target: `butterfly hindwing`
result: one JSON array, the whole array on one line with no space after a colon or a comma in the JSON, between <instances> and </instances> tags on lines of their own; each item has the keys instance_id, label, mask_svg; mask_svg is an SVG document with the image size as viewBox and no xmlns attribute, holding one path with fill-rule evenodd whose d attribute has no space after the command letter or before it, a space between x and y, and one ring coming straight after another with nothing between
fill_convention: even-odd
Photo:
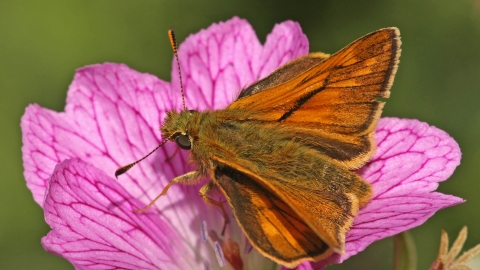
<instances>
[{"instance_id":1,"label":"butterfly hindwing","mask_svg":"<svg viewBox=\"0 0 480 270\"><path fill-rule=\"evenodd\" d=\"M277 261L289 267L294 267L304 260L316 261L330 255L333 251L329 247L288 205L248 176L227 166L216 170L215 174L216 182L225 195L240 225L253 246L264 255Z\"/></svg>"},{"instance_id":2,"label":"butterfly hindwing","mask_svg":"<svg viewBox=\"0 0 480 270\"><path fill-rule=\"evenodd\" d=\"M300 149L297 153L293 153L294 149L278 149L279 157L271 159L267 167L250 162L246 156L239 153L236 158L222 158L220 152L212 158L220 167L224 166L229 167L247 176L249 180L257 183L284 202L325 242L337 252L342 253L344 249L345 235L360 207L364 206L371 198L371 188L358 175L347 170L337 163L327 161L314 151L306 149ZM296 158L300 154L305 164L294 166L283 162L283 158ZM284 167L284 170L277 170L278 167ZM294 172L291 168L299 170Z\"/></svg>"}]
</instances>

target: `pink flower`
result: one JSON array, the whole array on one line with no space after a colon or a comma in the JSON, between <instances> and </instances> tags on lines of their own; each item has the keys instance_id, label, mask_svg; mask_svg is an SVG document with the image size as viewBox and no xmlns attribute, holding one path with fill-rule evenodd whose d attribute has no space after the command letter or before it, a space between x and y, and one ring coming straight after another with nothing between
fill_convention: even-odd
<instances>
[{"instance_id":1,"label":"pink flower","mask_svg":"<svg viewBox=\"0 0 480 270\"><path fill-rule=\"evenodd\" d=\"M218 264L212 243L204 243L205 239L223 241L219 233L223 225L223 218L218 209L206 206L198 194L199 187L175 185L148 212L137 214L131 211L141 208L158 195L169 180L190 170L186 161L188 152L180 151L174 156L175 144L167 144L153 155L115 181L114 173L117 168L142 157L161 142L159 128L167 110L182 108L177 67L172 65L172 82L168 83L148 74L136 72L123 65L106 63L79 69L69 89L65 112L58 113L35 105L28 106L22 119L24 174L35 201L44 209L46 222L53 228L41 241L45 249L67 259L78 269L102 269L111 268L134 269L186 269L217 268ZM460 198L435 192L439 182L446 180L459 163L461 154L457 143L445 132L415 120L384 118L379 121L376 136L378 147L375 158L358 172L374 186L374 198L359 214L347 236L346 255L333 255L325 261L314 264L304 263L299 269L322 269L326 263L339 263L365 249L370 243L420 225L440 209L464 202ZM251 27L245 20L234 18L224 23L216 24L189 37L180 45L179 53L188 108L201 110L223 108L234 100L241 88L267 75L282 64L308 52L308 41L297 23L289 21L276 25L262 47ZM238 226L233 221L227 228L226 237L239 244L240 252L230 254L242 256L243 264L272 264L253 251L246 255L243 249L250 250Z\"/></svg>"}]
</instances>

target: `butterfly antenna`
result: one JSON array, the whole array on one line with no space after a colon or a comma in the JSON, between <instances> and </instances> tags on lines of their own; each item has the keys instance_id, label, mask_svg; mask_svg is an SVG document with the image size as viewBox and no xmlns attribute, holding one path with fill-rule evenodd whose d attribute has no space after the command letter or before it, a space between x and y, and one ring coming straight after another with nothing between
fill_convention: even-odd
<instances>
[{"instance_id":1,"label":"butterfly antenna","mask_svg":"<svg viewBox=\"0 0 480 270\"><path fill-rule=\"evenodd\" d=\"M177 51L177 46L176 39L174 34L173 27L168 30L169 39L174 53L174 54L177 64L179 76L181 92L182 96L183 109L186 110L187 110L185 102L184 88L183 87L182 77L179 59Z\"/></svg>"},{"instance_id":2,"label":"butterfly antenna","mask_svg":"<svg viewBox=\"0 0 480 270\"><path fill-rule=\"evenodd\" d=\"M119 168L115 171L115 177L118 178L118 177L126 172L134 166L151 155L170 139L173 135L167 138L159 144L156 148L146 155L140 159L134 162L127 165L123 166Z\"/></svg>"}]
</instances>

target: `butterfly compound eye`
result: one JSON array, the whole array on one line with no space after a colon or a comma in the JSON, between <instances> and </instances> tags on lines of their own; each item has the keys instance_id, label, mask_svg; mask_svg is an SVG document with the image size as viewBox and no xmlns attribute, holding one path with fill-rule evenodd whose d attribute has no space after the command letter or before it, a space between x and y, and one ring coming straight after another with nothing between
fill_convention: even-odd
<instances>
[{"instance_id":1,"label":"butterfly compound eye","mask_svg":"<svg viewBox=\"0 0 480 270\"><path fill-rule=\"evenodd\" d=\"M183 134L179 134L175 139L176 142L179 147L186 150L190 150L191 148L191 143L188 136Z\"/></svg>"}]
</instances>

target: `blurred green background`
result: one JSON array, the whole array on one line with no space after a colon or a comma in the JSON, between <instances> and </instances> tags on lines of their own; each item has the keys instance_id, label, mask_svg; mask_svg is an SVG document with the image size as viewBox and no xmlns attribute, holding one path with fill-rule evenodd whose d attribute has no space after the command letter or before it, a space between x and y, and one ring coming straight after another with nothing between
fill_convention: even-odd
<instances>
[{"instance_id":1,"label":"blurred green background","mask_svg":"<svg viewBox=\"0 0 480 270\"><path fill-rule=\"evenodd\" d=\"M288 19L298 21L310 40L310 50L332 53L365 34L383 27L396 26L401 30L403 49L400 66L384 115L419 119L445 130L459 142L463 153L462 163L451 178L440 186L440 192L457 195L468 200L465 204L440 211L423 225L412 230L419 254L418 269L427 269L436 256L441 229L447 229L452 239L464 225L469 226L467 249L480 242L480 178L480 0L334 1L184 1L56 0L0 0L0 123L2 138L0 142L2 182L0 190L0 269L72 269L71 265L63 259L45 252L40 244L40 239L50 230L44 221L42 209L34 202L24 180L22 172L20 119L28 103L37 103L44 107L60 111L64 108L67 88L77 68L94 63L111 62L124 63L137 70L154 74L165 80L169 81L172 55L165 31L171 26L176 25L177 40L181 42L188 35L219 21L226 20L235 15L245 18L252 24L262 42L275 24ZM333 269L390 269L393 262L393 240L387 239L373 244L364 252Z\"/></svg>"}]
</instances>

